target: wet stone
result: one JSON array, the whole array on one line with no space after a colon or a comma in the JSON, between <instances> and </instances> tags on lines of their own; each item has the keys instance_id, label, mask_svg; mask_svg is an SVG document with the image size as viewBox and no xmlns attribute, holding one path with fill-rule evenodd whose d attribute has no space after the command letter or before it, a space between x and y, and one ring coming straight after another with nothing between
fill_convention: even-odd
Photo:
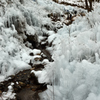
<instances>
[{"instance_id":1,"label":"wet stone","mask_svg":"<svg viewBox=\"0 0 100 100\"><path fill-rule=\"evenodd\" d=\"M31 56L34 56L34 54L32 53L28 54Z\"/></svg>"},{"instance_id":2,"label":"wet stone","mask_svg":"<svg viewBox=\"0 0 100 100\"><path fill-rule=\"evenodd\" d=\"M32 69L30 70L35 70L36 71L41 70L45 67L44 66L43 64L39 64L32 66Z\"/></svg>"},{"instance_id":3,"label":"wet stone","mask_svg":"<svg viewBox=\"0 0 100 100\"><path fill-rule=\"evenodd\" d=\"M35 33L35 35L26 35L27 37L26 41L27 41L32 44L33 48L37 48L38 44L38 37Z\"/></svg>"},{"instance_id":4,"label":"wet stone","mask_svg":"<svg viewBox=\"0 0 100 100\"><path fill-rule=\"evenodd\" d=\"M19 82L20 87L21 86L25 86L25 83L21 82Z\"/></svg>"}]
</instances>

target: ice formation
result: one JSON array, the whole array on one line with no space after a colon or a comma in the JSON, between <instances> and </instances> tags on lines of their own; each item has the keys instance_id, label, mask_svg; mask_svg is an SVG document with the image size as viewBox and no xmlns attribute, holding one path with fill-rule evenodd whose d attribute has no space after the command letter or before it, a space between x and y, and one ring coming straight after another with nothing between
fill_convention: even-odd
<instances>
[{"instance_id":1,"label":"ice formation","mask_svg":"<svg viewBox=\"0 0 100 100\"><path fill-rule=\"evenodd\" d=\"M60 25L56 23L58 26L54 25L51 20L47 15L53 13L53 14L58 13L61 15L65 13L63 12L66 10L72 11L74 7L68 6L67 7L55 3L51 1L53 0L35 0L37 1L31 0L3 0L1 1L0 2L0 33L0 82L5 80L10 75L16 74L20 71L25 69L29 69L31 66L29 65L30 61L40 57L41 50L34 48L34 45L35 41L32 45L31 42L33 41L25 41L28 39L27 36L35 36L31 38L33 38L40 43L44 39L43 35L47 35L48 37L47 41L49 45L52 44L51 47L45 49L49 50L52 55L53 62L50 62L46 59L42 62L46 64L45 68L41 71L33 71L36 75L37 76L40 83L44 83L44 82L48 84L48 89L44 92L40 94L41 100L100 100L100 76L99 78L100 72L100 17L100 4L97 4L93 7L95 8L93 12L87 13L85 10L86 14L84 17L80 16L76 17L74 22L71 25L67 26L63 24L61 28L57 31L54 31L54 28L59 26ZM4 95L10 96L12 95L14 97L15 94L12 94L12 90L11 86L9 86L9 91L5 94L4 92ZM82 11L82 9L78 9L77 7L75 8L78 12ZM31 52L36 56L32 57L29 54ZM64 19L62 17L61 21L62 23ZM70 0L73 1L74 3L74 0ZM49 28L50 30L47 29Z\"/></svg>"}]
</instances>

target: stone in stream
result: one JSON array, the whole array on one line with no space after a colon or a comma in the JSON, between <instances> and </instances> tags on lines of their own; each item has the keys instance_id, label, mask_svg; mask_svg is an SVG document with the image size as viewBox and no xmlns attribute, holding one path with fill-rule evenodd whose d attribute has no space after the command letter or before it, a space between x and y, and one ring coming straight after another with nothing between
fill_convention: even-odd
<instances>
[{"instance_id":1,"label":"stone in stream","mask_svg":"<svg viewBox=\"0 0 100 100\"><path fill-rule=\"evenodd\" d=\"M38 48L38 37L35 33L35 35L30 35L26 34L26 38L27 37L25 41L27 41L32 44L33 48Z\"/></svg>"},{"instance_id":2,"label":"stone in stream","mask_svg":"<svg viewBox=\"0 0 100 100\"><path fill-rule=\"evenodd\" d=\"M35 70L36 71L41 70L45 67L44 66L43 64L40 64L32 66L32 69L30 70Z\"/></svg>"}]
</instances>

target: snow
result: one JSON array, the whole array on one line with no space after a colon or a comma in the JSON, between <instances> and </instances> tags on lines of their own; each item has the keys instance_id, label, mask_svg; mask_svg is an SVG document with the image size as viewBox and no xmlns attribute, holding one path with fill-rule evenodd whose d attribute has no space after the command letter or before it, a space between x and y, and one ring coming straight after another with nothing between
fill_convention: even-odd
<instances>
[{"instance_id":1,"label":"snow","mask_svg":"<svg viewBox=\"0 0 100 100\"><path fill-rule=\"evenodd\" d=\"M49 60L47 59L45 59L41 62L45 65L49 63Z\"/></svg>"},{"instance_id":2,"label":"snow","mask_svg":"<svg viewBox=\"0 0 100 100\"><path fill-rule=\"evenodd\" d=\"M0 6L0 63L0 82L5 80L9 75L13 75L24 69L30 69L31 67L29 64L30 60L35 64L39 64L40 62L41 56L42 54L41 50L33 48L35 49L28 48L32 46L28 41L24 44L24 41L27 37L24 35L35 35L35 34L39 36L39 42L43 41L46 38L42 36L44 31L44 33L48 34L48 39L46 40L49 44L52 43L51 47L46 48L52 55L53 62L49 62L46 58L41 62L45 65L44 69L40 71L36 71L32 70L33 73L38 77L38 81L41 83L53 84L47 86L48 89L42 93L40 95L41 100L99 100L100 98L100 42L100 4L95 3L94 7L94 11L87 13L87 11L69 6L67 6L67 7L63 5L57 4L51 0L38 0L35 2L31 0L27 1L28 0L23 0L23 1L22 5L18 0L12 0L13 4L12 2L9 6L7 3L8 0L4 0L0 3L4 2L5 10L3 10ZM63 18L62 18L61 22L56 22L56 25L53 25L51 19L46 16L49 14L54 13L65 14L64 10L65 11L69 10L72 14L73 9L77 10L78 11L78 15L79 16L75 17L75 20L71 25L67 26L62 24L62 22L66 19L67 15ZM3 93L1 97L5 100L9 97L10 99L15 98L15 93L13 93L12 83L8 88L8 91ZM52 27L57 27L59 26L62 25L62 28L57 31L57 33L55 33L52 29ZM51 26L51 31L46 29L42 30L42 25L47 25ZM73 3L77 3L78 2L75 0L66 0L65 2ZM85 15L84 17L80 16L79 13L81 12L84 11ZM78 1L79 5L83 5L84 3L85 2L81 3L79 2ZM35 54L32 56L28 55L31 53ZM17 20L13 20L14 17ZM17 25L21 26L19 27L19 29ZM17 22L19 19L19 23ZM61 2L60 0L58 1ZM44 43L46 42L41 42ZM27 46L24 45L26 44Z\"/></svg>"},{"instance_id":3,"label":"snow","mask_svg":"<svg viewBox=\"0 0 100 100\"><path fill-rule=\"evenodd\" d=\"M33 54L36 55L40 55L41 54L41 50L35 49L33 49Z\"/></svg>"},{"instance_id":4,"label":"snow","mask_svg":"<svg viewBox=\"0 0 100 100\"><path fill-rule=\"evenodd\" d=\"M35 70L31 71L31 73L35 73L36 77L37 75L39 79L39 83L44 83L44 82L48 83L49 82L48 77L47 75L46 77L47 73L46 71L41 72L43 71L33 71Z\"/></svg>"},{"instance_id":5,"label":"snow","mask_svg":"<svg viewBox=\"0 0 100 100\"><path fill-rule=\"evenodd\" d=\"M100 86L99 84L100 80L99 75L100 65L100 60L99 43L100 45L99 37L99 33L100 31L98 29L100 28L99 23L100 25L99 13L99 8L97 7L94 11L89 13L84 17L79 17L75 20L74 24L73 22L70 26L65 26L59 30L57 34L54 36L56 37L55 40L53 36L54 35L48 36L53 38L48 38L48 41L52 41L53 39L53 43L54 45L52 46L53 50L52 52L54 61L47 66L45 68L41 73L41 75L47 71L47 74L49 82L53 84L53 86L50 86L48 85L48 90L41 94L40 95L42 100L54 100L52 99L59 100L97 100L99 99L100 91ZM39 80L41 82L48 82L47 79L44 81L44 77L42 81L39 73L38 81ZM38 74L36 74L37 75L38 77Z\"/></svg>"},{"instance_id":6,"label":"snow","mask_svg":"<svg viewBox=\"0 0 100 100\"><path fill-rule=\"evenodd\" d=\"M49 43L54 42L52 41L56 38L56 34L53 34L48 37L48 41Z\"/></svg>"}]
</instances>

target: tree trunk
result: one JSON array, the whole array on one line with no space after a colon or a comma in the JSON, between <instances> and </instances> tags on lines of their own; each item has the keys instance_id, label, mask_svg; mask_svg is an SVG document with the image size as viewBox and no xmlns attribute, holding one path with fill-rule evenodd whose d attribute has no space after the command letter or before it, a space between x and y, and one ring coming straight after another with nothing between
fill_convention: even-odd
<instances>
[{"instance_id":1,"label":"tree trunk","mask_svg":"<svg viewBox=\"0 0 100 100\"><path fill-rule=\"evenodd\" d=\"M86 0L85 0L86 8L87 9L89 9L88 5L88 1Z\"/></svg>"},{"instance_id":2,"label":"tree trunk","mask_svg":"<svg viewBox=\"0 0 100 100\"><path fill-rule=\"evenodd\" d=\"M92 0L89 0L90 8L90 12L92 9Z\"/></svg>"}]
</instances>

